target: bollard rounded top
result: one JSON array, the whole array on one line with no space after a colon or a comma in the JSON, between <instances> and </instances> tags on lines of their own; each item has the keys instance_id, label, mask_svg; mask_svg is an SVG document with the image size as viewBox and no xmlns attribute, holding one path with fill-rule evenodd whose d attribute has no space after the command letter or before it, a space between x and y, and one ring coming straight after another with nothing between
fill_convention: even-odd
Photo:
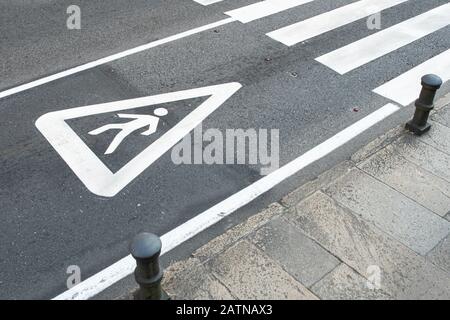
<instances>
[{"instance_id":1,"label":"bollard rounded top","mask_svg":"<svg viewBox=\"0 0 450 320\"><path fill-rule=\"evenodd\" d=\"M151 258L155 256L159 256L162 246L162 242L158 236L151 233L144 232L139 234L135 236L131 243L130 248L131 255L136 259L146 259Z\"/></svg>"},{"instance_id":2,"label":"bollard rounded top","mask_svg":"<svg viewBox=\"0 0 450 320\"><path fill-rule=\"evenodd\" d=\"M422 77L422 84L423 86L427 86L432 88L439 89L443 83L442 79L438 76L433 74L428 74Z\"/></svg>"}]
</instances>

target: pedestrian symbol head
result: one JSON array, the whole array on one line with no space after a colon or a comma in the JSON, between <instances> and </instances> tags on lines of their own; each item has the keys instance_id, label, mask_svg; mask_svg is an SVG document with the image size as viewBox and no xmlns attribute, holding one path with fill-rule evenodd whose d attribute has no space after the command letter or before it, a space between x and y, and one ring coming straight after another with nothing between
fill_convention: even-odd
<instances>
[{"instance_id":1,"label":"pedestrian symbol head","mask_svg":"<svg viewBox=\"0 0 450 320\"><path fill-rule=\"evenodd\" d=\"M159 117L166 116L168 113L167 109L163 108L158 108L154 110L154 114Z\"/></svg>"}]
</instances>

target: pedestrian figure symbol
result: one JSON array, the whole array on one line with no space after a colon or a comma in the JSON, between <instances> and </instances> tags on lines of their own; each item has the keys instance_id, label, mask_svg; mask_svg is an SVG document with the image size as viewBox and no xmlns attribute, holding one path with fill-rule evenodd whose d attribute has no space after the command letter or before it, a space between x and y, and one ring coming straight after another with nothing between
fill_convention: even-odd
<instances>
[{"instance_id":1,"label":"pedestrian figure symbol","mask_svg":"<svg viewBox=\"0 0 450 320\"><path fill-rule=\"evenodd\" d=\"M129 135L138 130L145 127L148 127L148 129L140 134L143 135L148 136L156 132L159 124L160 117L167 115L168 111L164 108L159 108L154 111L155 116L150 115L128 114L117 114L119 118L135 119L129 122L121 123L117 123L105 125L97 129L93 130L88 133L91 135L98 135L105 132L109 130L121 130L115 137L105 152L105 154L110 154L114 152L125 138Z\"/></svg>"}]
</instances>

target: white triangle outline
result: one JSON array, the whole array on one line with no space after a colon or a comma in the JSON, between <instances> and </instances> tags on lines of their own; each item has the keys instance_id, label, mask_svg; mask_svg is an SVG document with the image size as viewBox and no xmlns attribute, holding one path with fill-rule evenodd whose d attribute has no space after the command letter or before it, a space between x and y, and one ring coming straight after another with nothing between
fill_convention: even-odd
<instances>
[{"instance_id":1,"label":"white triangle outline","mask_svg":"<svg viewBox=\"0 0 450 320\"><path fill-rule=\"evenodd\" d=\"M48 141L87 188L94 194L105 197L113 197L118 193L198 125L243 86L239 83L234 82L223 84L144 97L101 104L79 107L47 113L36 120L35 125ZM68 125L66 120L98 114L113 112L201 97L211 96L185 117L177 124L131 160L115 173L111 171Z\"/></svg>"}]
</instances>

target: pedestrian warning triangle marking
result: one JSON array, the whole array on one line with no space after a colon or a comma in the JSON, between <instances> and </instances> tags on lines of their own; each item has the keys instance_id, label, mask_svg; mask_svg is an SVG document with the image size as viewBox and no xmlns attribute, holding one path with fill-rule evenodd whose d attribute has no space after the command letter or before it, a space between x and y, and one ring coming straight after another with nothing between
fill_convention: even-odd
<instances>
[{"instance_id":1,"label":"pedestrian warning triangle marking","mask_svg":"<svg viewBox=\"0 0 450 320\"><path fill-rule=\"evenodd\" d=\"M138 98L88 106L79 107L47 113L36 120L35 125L48 141L87 188L96 195L107 197L113 197L138 176L153 163L191 131L242 87L238 82L224 84L193 89ZM206 100L174 126L136 156L115 173L110 170L72 129L66 121L69 120L93 115L132 109L202 97L209 96Z\"/></svg>"}]
</instances>

